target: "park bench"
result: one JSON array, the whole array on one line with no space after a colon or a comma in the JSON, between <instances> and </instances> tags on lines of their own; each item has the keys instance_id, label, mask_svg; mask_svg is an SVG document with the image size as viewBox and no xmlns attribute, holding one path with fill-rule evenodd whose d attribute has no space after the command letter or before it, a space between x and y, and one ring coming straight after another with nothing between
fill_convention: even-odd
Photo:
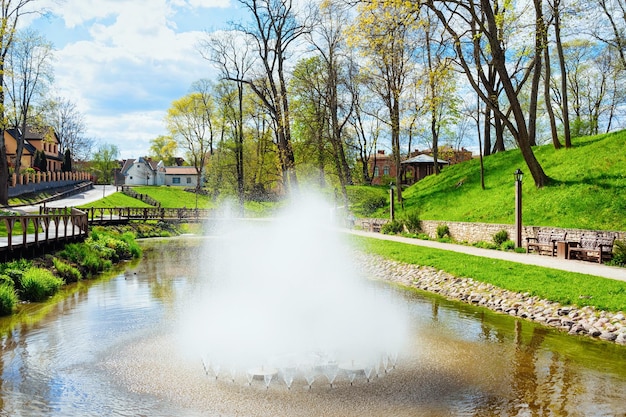
<instances>
[{"instance_id":1,"label":"park bench","mask_svg":"<svg viewBox=\"0 0 626 417\"><path fill-rule=\"evenodd\" d=\"M615 236L604 236L593 233L582 234L578 242L568 242L568 259L576 259L601 262L612 259L613 246L615 240Z\"/></svg>"},{"instance_id":2,"label":"park bench","mask_svg":"<svg viewBox=\"0 0 626 417\"><path fill-rule=\"evenodd\" d=\"M546 254L552 256L556 256L557 246L557 242L566 240L567 232L553 231L538 231L536 237L527 237L526 253L535 252L541 254Z\"/></svg>"}]
</instances>

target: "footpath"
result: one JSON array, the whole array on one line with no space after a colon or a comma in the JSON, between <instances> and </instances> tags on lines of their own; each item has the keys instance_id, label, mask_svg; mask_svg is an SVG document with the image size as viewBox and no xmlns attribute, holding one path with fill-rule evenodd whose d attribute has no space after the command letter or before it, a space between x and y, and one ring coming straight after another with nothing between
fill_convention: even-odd
<instances>
[{"instance_id":1,"label":"footpath","mask_svg":"<svg viewBox=\"0 0 626 417\"><path fill-rule=\"evenodd\" d=\"M350 230L348 232L355 235L427 247L472 255L487 258L504 260L523 264L532 265L608 278L617 280L626 281L626 268L615 267L602 264L585 261L564 259L554 257L512 252L493 250L449 243L445 243L429 240L416 239L390 235L386 235L381 233Z\"/></svg>"},{"instance_id":2,"label":"footpath","mask_svg":"<svg viewBox=\"0 0 626 417\"><path fill-rule=\"evenodd\" d=\"M499 259L508 261L585 274L618 280L626 281L626 268L615 267L586 261L564 259L553 257L478 248L470 246L439 242L431 240L416 239L379 233L354 230L345 230L349 233L356 235L428 247L443 250L468 254L485 258ZM116 192L116 186L95 185L94 188L68 197L46 203L46 206L58 208L79 206L96 201ZM22 206L13 210L25 213L38 212L41 204L29 206Z\"/></svg>"}]
</instances>

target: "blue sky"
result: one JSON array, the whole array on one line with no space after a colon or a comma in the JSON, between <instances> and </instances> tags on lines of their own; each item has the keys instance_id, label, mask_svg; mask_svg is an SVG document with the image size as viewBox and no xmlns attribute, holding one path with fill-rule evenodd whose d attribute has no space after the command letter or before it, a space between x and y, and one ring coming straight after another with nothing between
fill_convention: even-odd
<instances>
[{"instance_id":1,"label":"blue sky","mask_svg":"<svg viewBox=\"0 0 626 417\"><path fill-rule=\"evenodd\" d=\"M43 0L37 4L47 3L51 12L46 16L31 18L25 22L46 37L55 47L55 79L52 94L74 101L85 120L88 135L100 143L107 143L119 146L121 158L136 158L147 154L151 139L166 133L163 118L172 101L185 95L194 81L203 78L215 78L215 71L196 49L197 41L211 31L226 28L229 21L240 21L243 15L236 0Z\"/></svg>"}]
</instances>

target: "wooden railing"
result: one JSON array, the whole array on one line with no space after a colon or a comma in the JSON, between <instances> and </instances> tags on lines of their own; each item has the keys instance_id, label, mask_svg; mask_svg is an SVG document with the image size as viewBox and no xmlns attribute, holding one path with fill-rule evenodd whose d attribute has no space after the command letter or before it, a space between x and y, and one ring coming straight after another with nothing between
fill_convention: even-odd
<instances>
[{"instance_id":1,"label":"wooden railing","mask_svg":"<svg viewBox=\"0 0 626 417\"><path fill-rule=\"evenodd\" d=\"M139 200L145 202L145 203L156 207L160 207L160 202L151 197L146 194L139 193L135 191L135 190L128 186L122 186L121 189L122 193L131 197Z\"/></svg>"},{"instance_id":2,"label":"wooden railing","mask_svg":"<svg viewBox=\"0 0 626 417\"><path fill-rule=\"evenodd\" d=\"M134 220L176 220L180 221L185 220L195 220L197 221L211 217L212 210L202 209L174 208L164 208L160 207L150 208L132 208L128 207L102 208L93 207L85 209L89 223L120 222Z\"/></svg>"},{"instance_id":3,"label":"wooden railing","mask_svg":"<svg viewBox=\"0 0 626 417\"><path fill-rule=\"evenodd\" d=\"M34 214L30 215L22 215L0 216L6 227L7 235L2 241L0 248L5 248L11 251L17 248L26 248L32 245L38 246L42 244L53 242L84 239L88 234L88 222L87 213L81 211L77 209L72 208L61 211L62 210L55 211L51 210L47 213ZM18 223L21 227L21 239L15 239L18 235L14 234ZM29 227L33 227L31 233L29 233Z\"/></svg>"}]
</instances>

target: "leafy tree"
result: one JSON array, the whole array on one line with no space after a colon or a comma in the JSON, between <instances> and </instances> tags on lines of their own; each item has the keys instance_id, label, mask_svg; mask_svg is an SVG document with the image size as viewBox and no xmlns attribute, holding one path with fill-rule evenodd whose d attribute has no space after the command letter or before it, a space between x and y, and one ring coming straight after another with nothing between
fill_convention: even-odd
<instances>
[{"instance_id":1,"label":"leafy tree","mask_svg":"<svg viewBox=\"0 0 626 417\"><path fill-rule=\"evenodd\" d=\"M359 4L357 18L350 30L350 39L352 43L359 46L363 55L368 61L366 69L371 80L370 87L377 93L387 109L387 121L390 127L392 151L396 172L396 184L401 184L401 158L400 141L401 99L407 77L412 69L414 54L416 46L414 34L417 23L416 16L408 11L404 0L391 0L383 2L368 2ZM397 200L402 203L402 189L397 187Z\"/></svg>"},{"instance_id":2,"label":"leafy tree","mask_svg":"<svg viewBox=\"0 0 626 417\"><path fill-rule=\"evenodd\" d=\"M214 101L206 87L199 88L197 90L173 102L166 116L166 124L171 136L177 141L179 147L186 151L186 158L196 170L198 188L201 187L203 170L209 157L213 152L214 126L215 108Z\"/></svg>"},{"instance_id":3,"label":"leafy tree","mask_svg":"<svg viewBox=\"0 0 626 417\"><path fill-rule=\"evenodd\" d=\"M117 158L119 154L119 150L116 145L108 144L103 144L98 147L92 158L92 165L94 170L98 175L98 182L102 184L111 184L114 174L114 170L118 165Z\"/></svg>"},{"instance_id":4,"label":"leafy tree","mask_svg":"<svg viewBox=\"0 0 626 417\"><path fill-rule=\"evenodd\" d=\"M151 140L150 151L150 156L155 160L162 160L166 166L171 166L175 165L177 154L178 144L172 136L168 135L159 135L159 136Z\"/></svg>"}]
</instances>

